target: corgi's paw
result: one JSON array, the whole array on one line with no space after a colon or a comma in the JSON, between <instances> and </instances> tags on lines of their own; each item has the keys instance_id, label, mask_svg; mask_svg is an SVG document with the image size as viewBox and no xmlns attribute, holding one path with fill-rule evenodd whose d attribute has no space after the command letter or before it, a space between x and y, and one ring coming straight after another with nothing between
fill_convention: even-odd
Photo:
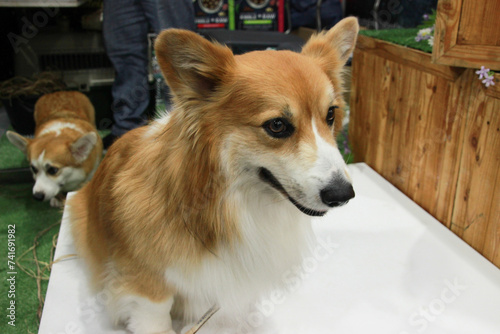
<instances>
[{"instance_id":1,"label":"corgi's paw","mask_svg":"<svg viewBox=\"0 0 500 334\"><path fill-rule=\"evenodd\" d=\"M51 199L50 200L50 205L51 207L62 208L64 202L56 197L55 197Z\"/></svg>"},{"instance_id":2,"label":"corgi's paw","mask_svg":"<svg viewBox=\"0 0 500 334\"><path fill-rule=\"evenodd\" d=\"M172 297L165 301L166 302L156 303L152 302L144 298L138 297L134 298L137 303L135 308L131 311L127 326L128 330L135 334L176 334L172 327L170 312L173 303L173 299Z\"/></svg>"}]
</instances>

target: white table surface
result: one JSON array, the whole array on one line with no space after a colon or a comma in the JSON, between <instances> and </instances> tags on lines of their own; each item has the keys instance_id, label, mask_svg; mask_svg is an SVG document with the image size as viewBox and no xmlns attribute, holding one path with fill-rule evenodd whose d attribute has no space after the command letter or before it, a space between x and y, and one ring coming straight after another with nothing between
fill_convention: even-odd
<instances>
[{"instance_id":1,"label":"white table surface","mask_svg":"<svg viewBox=\"0 0 500 334\"><path fill-rule=\"evenodd\" d=\"M297 267L292 270L283 289L265 297L264 301L242 323L236 332L272 333L397 334L431 333L440 334L500 334L500 270L493 265L365 164L348 165L354 182L356 197L346 206L334 209L324 217L313 220L313 225L318 241L314 254L307 258L301 268ZM122 329L113 328L104 315L102 296L91 294L86 283L87 277L80 258L71 258L53 264L39 334L80 333L127 333ZM55 259L75 252L66 217L63 217ZM202 328L199 333L221 333L225 331Z\"/></svg>"}]
</instances>

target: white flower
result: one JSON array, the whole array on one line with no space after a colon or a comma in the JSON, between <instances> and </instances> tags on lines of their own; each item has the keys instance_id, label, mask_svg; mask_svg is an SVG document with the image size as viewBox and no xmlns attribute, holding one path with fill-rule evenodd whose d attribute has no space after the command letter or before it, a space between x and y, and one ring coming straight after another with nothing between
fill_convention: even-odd
<instances>
[{"instance_id":1,"label":"white flower","mask_svg":"<svg viewBox=\"0 0 500 334\"><path fill-rule=\"evenodd\" d=\"M490 70L489 68L485 68L484 66L481 66L481 69L475 72L475 73L479 75L479 79L482 79L487 77Z\"/></svg>"},{"instance_id":2,"label":"white flower","mask_svg":"<svg viewBox=\"0 0 500 334\"><path fill-rule=\"evenodd\" d=\"M482 83L485 84L486 87L488 87L492 85L495 85L494 78L494 76L492 75L486 74L488 75L486 75L484 80L482 80Z\"/></svg>"},{"instance_id":3,"label":"white flower","mask_svg":"<svg viewBox=\"0 0 500 334\"><path fill-rule=\"evenodd\" d=\"M425 38L425 37L429 38L428 35L429 37L432 33L432 28L424 28L419 31L419 34Z\"/></svg>"},{"instance_id":4,"label":"white flower","mask_svg":"<svg viewBox=\"0 0 500 334\"><path fill-rule=\"evenodd\" d=\"M415 38L416 41L418 42L424 40L429 40L432 36L433 38L434 27L433 25L433 27L425 28L420 30Z\"/></svg>"}]
</instances>

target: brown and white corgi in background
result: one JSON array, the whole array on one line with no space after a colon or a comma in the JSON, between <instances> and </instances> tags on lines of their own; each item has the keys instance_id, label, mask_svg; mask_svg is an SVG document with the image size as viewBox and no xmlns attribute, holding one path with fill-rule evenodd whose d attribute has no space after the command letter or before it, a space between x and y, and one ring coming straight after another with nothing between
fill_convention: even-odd
<instances>
[{"instance_id":1,"label":"brown and white corgi in background","mask_svg":"<svg viewBox=\"0 0 500 334\"><path fill-rule=\"evenodd\" d=\"M155 48L160 66L173 94L174 110L149 125L128 132L111 146L92 180L67 201L67 206L73 234L79 254L86 260L96 287L107 291L108 311L114 322L125 324L132 333L173 333L171 316L181 316L188 322L200 318L213 304L220 308L210 323L237 321L259 297L277 284L285 271L300 262L311 238L310 216L324 216L331 208L344 204L355 196L351 182L335 139L342 125L343 110L341 70L355 47L359 24L355 18L346 18L328 31L312 37L299 53L287 51L258 51L236 56L227 47L209 42L193 32L173 29L163 31L157 38Z\"/></svg>"},{"instance_id":2,"label":"brown and white corgi in background","mask_svg":"<svg viewBox=\"0 0 500 334\"><path fill-rule=\"evenodd\" d=\"M7 131L7 137L10 142L26 154L35 182L33 189L33 198L42 201L50 201L50 205L56 207L61 206L67 192L79 189L83 183L91 179L102 157L102 143L95 126L94 108L89 99L83 93L72 91L63 91L43 95L35 104L34 116L36 125L34 138L30 139L11 131Z\"/></svg>"}]
</instances>

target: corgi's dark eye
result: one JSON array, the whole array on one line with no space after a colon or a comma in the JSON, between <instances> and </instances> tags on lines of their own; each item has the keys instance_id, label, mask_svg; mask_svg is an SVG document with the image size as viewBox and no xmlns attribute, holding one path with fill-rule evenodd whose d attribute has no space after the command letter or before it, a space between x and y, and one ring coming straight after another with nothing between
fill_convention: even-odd
<instances>
[{"instance_id":1,"label":"corgi's dark eye","mask_svg":"<svg viewBox=\"0 0 500 334\"><path fill-rule=\"evenodd\" d=\"M47 174L52 175L56 175L59 170L58 168L51 166L47 168Z\"/></svg>"},{"instance_id":2,"label":"corgi's dark eye","mask_svg":"<svg viewBox=\"0 0 500 334\"><path fill-rule=\"evenodd\" d=\"M285 138L291 136L294 130L293 125L289 121L284 118L276 118L267 121L263 125L263 127L269 135L275 138Z\"/></svg>"},{"instance_id":3,"label":"corgi's dark eye","mask_svg":"<svg viewBox=\"0 0 500 334\"><path fill-rule=\"evenodd\" d=\"M332 126L335 120L335 113L337 108L340 108L337 106L332 106L328 109L327 118L326 116L326 121L329 126Z\"/></svg>"},{"instance_id":4,"label":"corgi's dark eye","mask_svg":"<svg viewBox=\"0 0 500 334\"><path fill-rule=\"evenodd\" d=\"M33 174L37 174L38 173L38 169L33 165L30 166L30 167Z\"/></svg>"},{"instance_id":5,"label":"corgi's dark eye","mask_svg":"<svg viewBox=\"0 0 500 334\"><path fill-rule=\"evenodd\" d=\"M269 130L274 134L279 133L286 131L287 128L285 124L282 120L278 119L271 121L268 126Z\"/></svg>"}]
</instances>

